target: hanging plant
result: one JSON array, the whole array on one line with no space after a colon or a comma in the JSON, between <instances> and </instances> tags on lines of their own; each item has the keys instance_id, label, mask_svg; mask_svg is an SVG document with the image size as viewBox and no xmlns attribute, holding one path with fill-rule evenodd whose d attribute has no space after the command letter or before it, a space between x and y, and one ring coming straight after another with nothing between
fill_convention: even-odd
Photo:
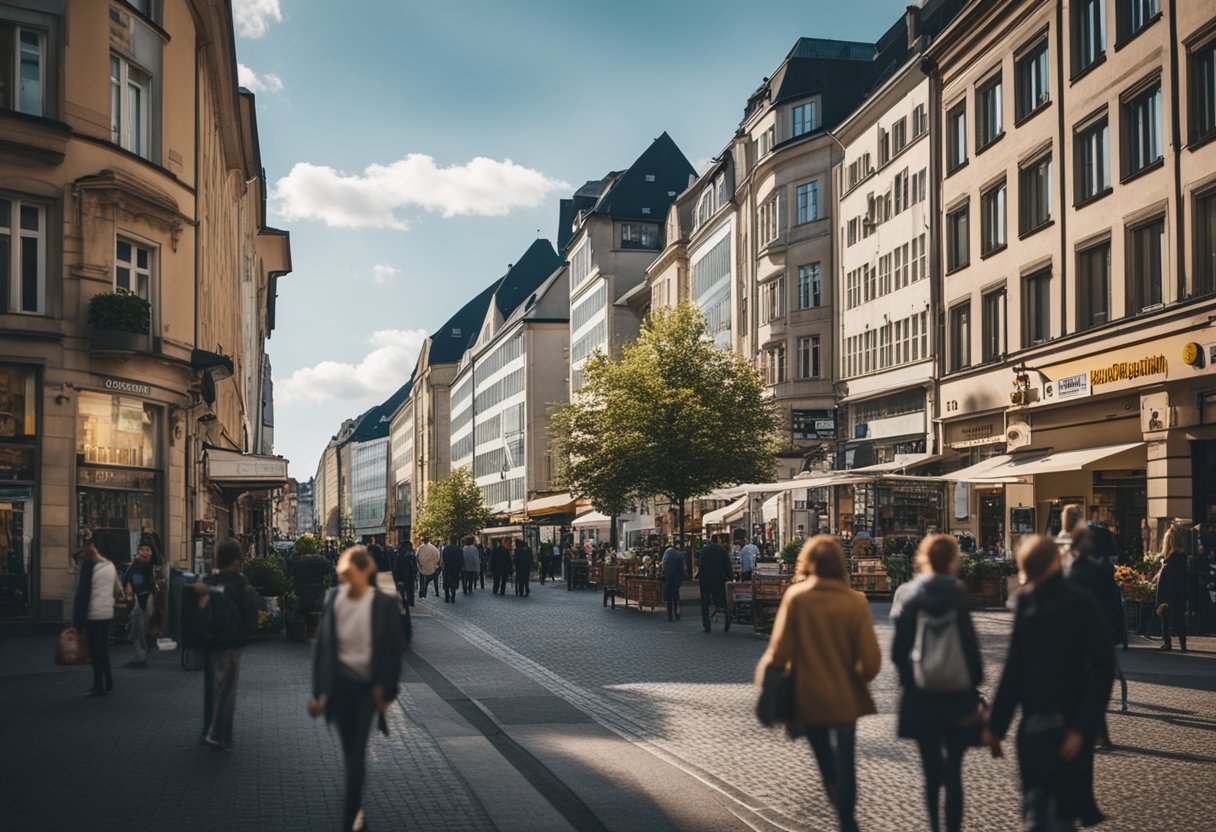
<instances>
[{"instance_id":1,"label":"hanging plant","mask_svg":"<svg viewBox=\"0 0 1216 832\"><path fill-rule=\"evenodd\" d=\"M87 319L89 324L98 330L110 330L140 334L148 334L150 326L150 303L141 297L122 288L115 291L97 294L90 301Z\"/></svg>"}]
</instances>

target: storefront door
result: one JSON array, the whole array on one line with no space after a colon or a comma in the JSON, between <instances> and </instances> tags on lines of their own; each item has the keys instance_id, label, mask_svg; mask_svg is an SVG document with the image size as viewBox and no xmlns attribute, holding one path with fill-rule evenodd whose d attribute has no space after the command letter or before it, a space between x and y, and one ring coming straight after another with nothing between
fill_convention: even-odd
<instances>
[{"instance_id":1,"label":"storefront door","mask_svg":"<svg viewBox=\"0 0 1216 832\"><path fill-rule=\"evenodd\" d=\"M1004 534L1005 501L1003 492L991 492L980 494L980 525L979 546L982 551L997 551L1003 548Z\"/></svg>"}]
</instances>

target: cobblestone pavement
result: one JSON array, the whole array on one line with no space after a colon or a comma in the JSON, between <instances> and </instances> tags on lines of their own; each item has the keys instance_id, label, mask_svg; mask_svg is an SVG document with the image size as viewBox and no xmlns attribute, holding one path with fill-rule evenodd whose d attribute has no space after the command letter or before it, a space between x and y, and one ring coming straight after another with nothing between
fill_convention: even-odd
<instances>
[{"instance_id":1,"label":"cobblestone pavement","mask_svg":"<svg viewBox=\"0 0 1216 832\"><path fill-rule=\"evenodd\" d=\"M342 770L337 734L303 712L309 693L309 646L280 641L258 642L246 648L241 667L235 733L237 748L233 753L214 752L201 745L201 673L181 671L177 653L152 654L148 670L121 669L130 647L114 647L115 691L108 697L86 698L80 693L91 684L90 668L55 668L51 662L54 638L0 638L0 828L8 830L206 830L335 830L341 826ZM364 807L370 829L491 830L492 824L429 733L407 716L414 706L406 691L399 707L389 711L389 737L372 733Z\"/></svg>"},{"instance_id":2,"label":"cobblestone pavement","mask_svg":"<svg viewBox=\"0 0 1216 832\"><path fill-rule=\"evenodd\" d=\"M419 606L477 645L592 715L597 721L745 803L777 825L793 829L831 829L834 825L807 747L759 727L752 714L755 694L749 679L766 642L745 627L704 635L695 603L686 602L684 620L669 624L663 614L603 608L597 594L535 584L531 598L495 597L482 591L449 607L428 599ZM1108 719L1117 750L1100 753L1096 766L1099 803L1111 819L1103 829L1142 831L1211 828L1209 799L1216 754L1210 745L1216 726L1216 666L1213 639L1196 639L1191 655L1159 655L1148 641L1118 655L1130 680L1129 714L1121 714L1115 701ZM873 688L880 713L859 722L859 820L864 828L879 830L926 829L915 746L894 737L898 686L893 668L886 662ZM982 748L969 753L965 764L967 829L1019 829L1017 773L1013 754L997 761ZM987 612L976 616L986 663L985 691L992 695L1012 622L1007 612ZM872 605L884 653L892 636L885 603ZM445 671L456 685L477 683L457 669Z\"/></svg>"}]
</instances>

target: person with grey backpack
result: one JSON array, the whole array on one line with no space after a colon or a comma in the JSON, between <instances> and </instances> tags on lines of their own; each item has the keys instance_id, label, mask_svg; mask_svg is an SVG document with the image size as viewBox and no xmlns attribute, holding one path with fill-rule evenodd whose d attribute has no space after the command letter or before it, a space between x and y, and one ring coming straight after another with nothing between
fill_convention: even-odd
<instances>
[{"instance_id":1,"label":"person with grey backpack","mask_svg":"<svg viewBox=\"0 0 1216 832\"><path fill-rule=\"evenodd\" d=\"M892 656L903 690L898 719L898 735L918 742L923 771L926 806L932 832L941 831L941 791L945 789L945 829L952 832L962 829L963 808L962 761L967 748L979 745L983 724L983 702L977 689L982 680L982 661L966 591L956 576L959 556L957 540L949 535L930 535L922 541L915 559L921 575L906 594L896 619Z\"/></svg>"}]
</instances>

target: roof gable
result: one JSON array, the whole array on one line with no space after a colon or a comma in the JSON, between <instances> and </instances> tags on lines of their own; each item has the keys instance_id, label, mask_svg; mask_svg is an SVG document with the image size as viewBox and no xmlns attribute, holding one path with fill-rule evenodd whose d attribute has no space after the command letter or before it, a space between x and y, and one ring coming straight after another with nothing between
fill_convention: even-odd
<instances>
[{"instance_id":1,"label":"roof gable","mask_svg":"<svg viewBox=\"0 0 1216 832\"><path fill-rule=\"evenodd\" d=\"M662 223L674 199L687 188L696 171L668 134L664 131L637 159L627 170L618 175L597 201L594 212L608 214L617 219L632 219Z\"/></svg>"}]
</instances>

